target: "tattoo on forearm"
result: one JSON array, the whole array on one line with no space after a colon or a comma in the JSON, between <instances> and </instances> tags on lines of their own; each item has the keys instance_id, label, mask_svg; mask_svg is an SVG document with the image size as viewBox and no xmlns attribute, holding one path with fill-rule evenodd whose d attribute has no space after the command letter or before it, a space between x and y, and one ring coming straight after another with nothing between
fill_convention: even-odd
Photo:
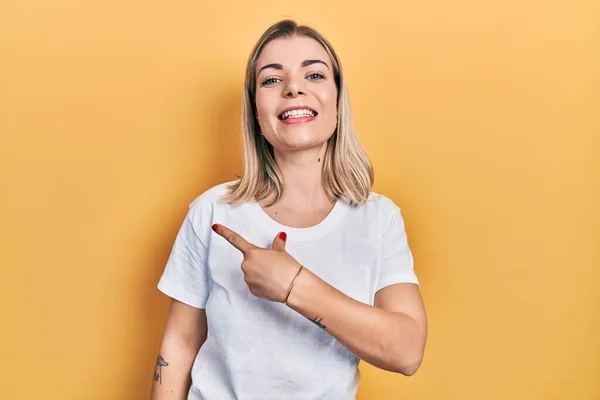
<instances>
[{"instance_id":1,"label":"tattoo on forearm","mask_svg":"<svg viewBox=\"0 0 600 400\"><path fill-rule=\"evenodd\" d=\"M164 359L161 355L158 355L157 362L157 368L155 372L154 377L155 381L159 382L159 384L162 384L162 367L165 366L165 367L169 365Z\"/></svg>"},{"instance_id":2,"label":"tattoo on forearm","mask_svg":"<svg viewBox=\"0 0 600 400\"><path fill-rule=\"evenodd\" d=\"M320 317L315 317L315 318L311 320L311 321L321 328L324 329L327 327L319 322L322 321L322 318L318 319Z\"/></svg>"}]
</instances>

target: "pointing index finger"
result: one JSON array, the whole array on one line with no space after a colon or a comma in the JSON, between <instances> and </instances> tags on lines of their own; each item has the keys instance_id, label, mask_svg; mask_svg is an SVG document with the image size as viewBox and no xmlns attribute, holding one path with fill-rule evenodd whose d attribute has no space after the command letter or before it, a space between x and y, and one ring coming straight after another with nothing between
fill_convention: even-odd
<instances>
[{"instance_id":1,"label":"pointing index finger","mask_svg":"<svg viewBox=\"0 0 600 400\"><path fill-rule=\"evenodd\" d=\"M255 246L247 241L237 233L222 225L214 224L212 228L215 232L224 238L236 248L240 251L245 255L247 251L257 246Z\"/></svg>"}]
</instances>

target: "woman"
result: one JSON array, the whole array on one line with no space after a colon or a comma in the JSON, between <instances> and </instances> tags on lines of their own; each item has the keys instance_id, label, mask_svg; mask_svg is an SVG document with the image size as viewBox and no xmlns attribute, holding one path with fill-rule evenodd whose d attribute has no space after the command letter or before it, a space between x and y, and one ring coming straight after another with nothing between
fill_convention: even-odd
<instances>
[{"instance_id":1,"label":"woman","mask_svg":"<svg viewBox=\"0 0 600 400\"><path fill-rule=\"evenodd\" d=\"M214 186L194 200L178 234L158 288L173 299L156 368L152 399L180 398L215 400L240 399L354 399L359 379L358 363L360 359L380 368L411 376L422 362L427 330L426 318L400 209L387 197L371 192L374 171L354 132L341 65L330 44L315 30L285 19L269 28L260 38L249 59L246 73L243 124L245 153L243 176L239 180Z\"/></svg>"}]
</instances>

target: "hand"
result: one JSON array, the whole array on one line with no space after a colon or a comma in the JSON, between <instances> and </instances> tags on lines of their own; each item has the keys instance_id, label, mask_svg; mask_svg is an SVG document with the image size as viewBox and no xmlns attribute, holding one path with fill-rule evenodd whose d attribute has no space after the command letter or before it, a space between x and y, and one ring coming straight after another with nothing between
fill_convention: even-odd
<instances>
[{"instance_id":1,"label":"hand","mask_svg":"<svg viewBox=\"0 0 600 400\"><path fill-rule=\"evenodd\" d=\"M244 279L253 295L275 302L284 302L290 285L302 265L285 251L286 235L282 232L274 238L271 249L264 249L248 242L238 234L222 225L215 224L212 228L218 234L224 238L243 254L244 259L240 267L244 273Z\"/></svg>"}]
</instances>

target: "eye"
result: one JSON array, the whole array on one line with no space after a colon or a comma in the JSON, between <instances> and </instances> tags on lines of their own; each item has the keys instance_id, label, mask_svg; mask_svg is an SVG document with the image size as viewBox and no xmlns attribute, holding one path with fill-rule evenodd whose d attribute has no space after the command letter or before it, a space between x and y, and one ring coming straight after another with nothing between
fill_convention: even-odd
<instances>
[{"instance_id":1,"label":"eye","mask_svg":"<svg viewBox=\"0 0 600 400\"><path fill-rule=\"evenodd\" d=\"M268 77L261 82L261 86L266 86L271 85L281 80L278 78L272 77Z\"/></svg>"},{"instance_id":2,"label":"eye","mask_svg":"<svg viewBox=\"0 0 600 400\"><path fill-rule=\"evenodd\" d=\"M306 78L312 81L317 80L321 80L326 78L324 74L320 72L311 72Z\"/></svg>"}]
</instances>

